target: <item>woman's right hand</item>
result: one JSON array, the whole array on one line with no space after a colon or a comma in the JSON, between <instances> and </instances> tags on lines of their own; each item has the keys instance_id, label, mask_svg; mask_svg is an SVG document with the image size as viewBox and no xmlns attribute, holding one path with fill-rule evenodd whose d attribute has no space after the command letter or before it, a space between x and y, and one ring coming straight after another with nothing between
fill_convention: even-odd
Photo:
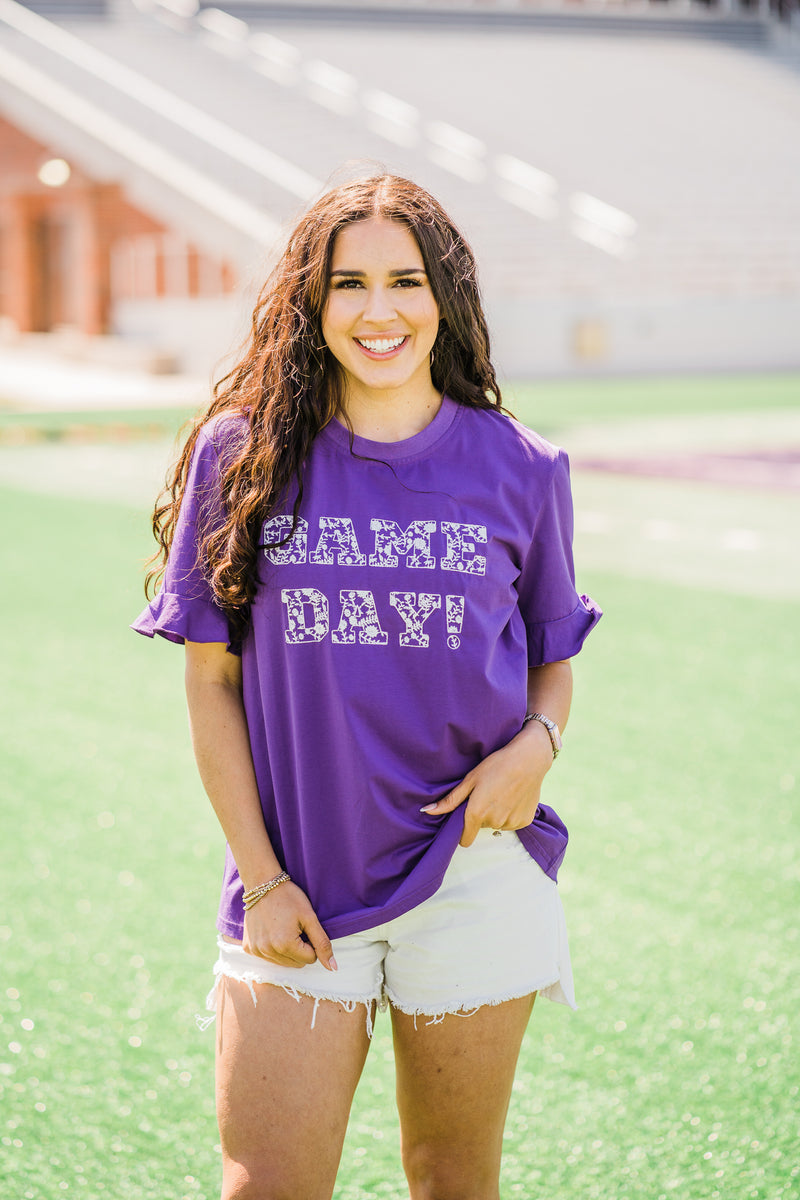
<instances>
[{"instance_id":1,"label":"woman's right hand","mask_svg":"<svg viewBox=\"0 0 800 1200\"><path fill-rule=\"evenodd\" d=\"M281 870L267 835L254 768L242 693L242 659L228 652L226 643L197 643L186 641L186 686L193 745L200 775L242 876L250 881L272 878ZM301 967L319 960L327 970L337 970L330 942L304 892L290 881L270 890L245 914L243 945L246 952L283 966Z\"/></svg>"},{"instance_id":2,"label":"woman's right hand","mask_svg":"<svg viewBox=\"0 0 800 1200\"><path fill-rule=\"evenodd\" d=\"M328 970L337 970L331 942L321 925L306 894L294 883L288 881L268 892L251 908L245 912L242 947L246 952L278 965L297 968L318 961Z\"/></svg>"}]
</instances>

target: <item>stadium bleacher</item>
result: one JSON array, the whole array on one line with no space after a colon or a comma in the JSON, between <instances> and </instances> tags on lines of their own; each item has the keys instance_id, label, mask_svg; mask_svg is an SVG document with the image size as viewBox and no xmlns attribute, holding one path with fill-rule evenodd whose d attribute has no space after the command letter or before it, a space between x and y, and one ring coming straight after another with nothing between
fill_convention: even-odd
<instances>
[{"instance_id":1,"label":"stadium bleacher","mask_svg":"<svg viewBox=\"0 0 800 1200\"><path fill-rule=\"evenodd\" d=\"M409 174L431 188L461 221L477 250L501 363L508 372L798 365L796 328L800 296L800 148L800 54L778 39L766 12L709 11L705 5L620 6L621 16L589 6L586 18L554 10L537 12L523 5L468 5L442 16L443 5L423 6L437 21L387 23L392 4L374 21L363 7L358 21L337 19L336 8L319 0L311 20L296 6L249 3L195 4L190 0L117 0L59 5L59 22L27 28L12 0L0 0L0 112L103 178L119 177L138 202L171 228L188 231L201 247L232 256L246 279L262 268L264 252L309 197L351 160L367 160ZM69 111L68 96L114 119L121 134L104 138ZM162 155L150 172L125 144L125 130L132 146L154 145ZM43 86L22 87L25 72L55 89L49 103ZM45 0L28 7L53 16ZM59 29L78 41L60 44Z\"/></svg>"}]
</instances>

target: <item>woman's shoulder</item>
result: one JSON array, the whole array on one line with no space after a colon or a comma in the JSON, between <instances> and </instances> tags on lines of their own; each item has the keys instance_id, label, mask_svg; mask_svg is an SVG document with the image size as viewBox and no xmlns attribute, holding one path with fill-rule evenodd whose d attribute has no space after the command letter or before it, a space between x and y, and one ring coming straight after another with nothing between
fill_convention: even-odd
<instances>
[{"instance_id":1,"label":"woman's shoulder","mask_svg":"<svg viewBox=\"0 0 800 1200\"><path fill-rule=\"evenodd\" d=\"M517 463L524 468L537 467L545 473L552 472L564 452L550 441L509 414L496 409L483 409L467 407L462 418L466 417L466 427L484 448L487 454L498 456L508 461L509 465Z\"/></svg>"},{"instance_id":2,"label":"woman's shoulder","mask_svg":"<svg viewBox=\"0 0 800 1200\"><path fill-rule=\"evenodd\" d=\"M223 412L212 416L201 424L198 433L198 446L211 448L218 458L241 447L247 438L250 426L246 415L240 412Z\"/></svg>"}]
</instances>

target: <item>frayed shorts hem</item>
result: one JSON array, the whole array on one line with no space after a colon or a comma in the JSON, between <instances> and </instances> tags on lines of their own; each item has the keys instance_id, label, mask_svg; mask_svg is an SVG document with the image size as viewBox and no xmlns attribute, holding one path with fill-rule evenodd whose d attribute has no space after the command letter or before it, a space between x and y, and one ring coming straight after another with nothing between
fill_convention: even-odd
<instances>
[{"instance_id":1,"label":"frayed shorts hem","mask_svg":"<svg viewBox=\"0 0 800 1200\"><path fill-rule=\"evenodd\" d=\"M248 987L254 1008L258 1002L254 984L278 987L298 1003L304 998L314 1000L310 1028L314 1030L320 1002L338 1003L346 1012L353 1013L360 1004L365 1005L367 1034L371 1038L373 1034L375 1010L384 1012L388 1006L385 996L346 997L330 993L321 993L315 990L300 988L285 982L265 979L252 972L241 974L226 970L218 970L214 969L217 976L214 986L207 996L205 1008L212 1015L205 1017L198 1015L195 1019L199 1029L204 1030L215 1020L218 1007L219 991L224 978L243 983Z\"/></svg>"},{"instance_id":2,"label":"frayed shorts hem","mask_svg":"<svg viewBox=\"0 0 800 1200\"><path fill-rule=\"evenodd\" d=\"M540 995L552 1000L568 1004L573 1009L577 1007L574 1002L567 999L558 980L542 985L536 984L524 985L501 995L460 1001L457 1005L431 1011L419 1007L413 1008L401 1003L387 989L386 998L388 1007L413 1017L416 1026L417 1018L426 1018L425 1025L441 1024L446 1016L471 1017L485 1007L495 1007L504 1003L534 995Z\"/></svg>"},{"instance_id":3,"label":"frayed shorts hem","mask_svg":"<svg viewBox=\"0 0 800 1200\"><path fill-rule=\"evenodd\" d=\"M483 1007L492 1007L534 994L569 1005L574 1010L577 1006L567 999L558 979L542 986L533 984L500 996L466 1000L456 1005L433 1011L401 1004L387 989L374 996L348 997L301 988L287 983L259 978L256 973L235 974L229 971L220 971L214 986L206 999L206 1009L212 1015L205 1017L198 1015L196 1021L198 1028L205 1030L215 1019L218 1003L218 992L224 978L247 985L255 1008L258 1002L254 984L278 987L298 1003L304 998L315 1001L309 1028L314 1029L320 1002L338 1003L346 1012L353 1013L360 1004L365 1006L367 1036L372 1039L374 1031L374 1017L377 1012L385 1012L390 1008L412 1017L416 1029L417 1019L423 1019L426 1026L441 1024L447 1016L472 1017Z\"/></svg>"},{"instance_id":4,"label":"frayed shorts hem","mask_svg":"<svg viewBox=\"0 0 800 1200\"><path fill-rule=\"evenodd\" d=\"M530 856L513 832L495 836L485 829L470 848L458 847L438 891L414 909L372 929L334 940L333 947L340 971L334 976L317 962L296 968L282 967L246 953L241 944L219 936L215 986L208 998L207 1008L214 1012L222 977L246 984L256 1005L255 983L273 983L299 1002L303 996L313 999L312 1029L321 1000L333 1001L350 1011L364 1004L370 1036L375 1012L388 1007L435 1025L451 1014L467 1016L486 1006L493 1006L537 992L545 998L576 1009L564 915L556 885Z\"/></svg>"}]
</instances>

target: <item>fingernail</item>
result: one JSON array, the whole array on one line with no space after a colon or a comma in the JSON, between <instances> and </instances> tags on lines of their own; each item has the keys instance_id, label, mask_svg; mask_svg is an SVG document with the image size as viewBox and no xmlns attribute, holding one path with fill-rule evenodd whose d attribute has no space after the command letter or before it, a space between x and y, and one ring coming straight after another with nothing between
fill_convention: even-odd
<instances>
[{"instance_id":1,"label":"fingernail","mask_svg":"<svg viewBox=\"0 0 800 1200\"><path fill-rule=\"evenodd\" d=\"M329 965L330 969L334 971L338 971L338 966L334 957L329 958Z\"/></svg>"},{"instance_id":2,"label":"fingernail","mask_svg":"<svg viewBox=\"0 0 800 1200\"><path fill-rule=\"evenodd\" d=\"M432 804L427 806L422 807L419 811L427 814L433 812L437 804Z\"/></svg>"}]
</instances>

